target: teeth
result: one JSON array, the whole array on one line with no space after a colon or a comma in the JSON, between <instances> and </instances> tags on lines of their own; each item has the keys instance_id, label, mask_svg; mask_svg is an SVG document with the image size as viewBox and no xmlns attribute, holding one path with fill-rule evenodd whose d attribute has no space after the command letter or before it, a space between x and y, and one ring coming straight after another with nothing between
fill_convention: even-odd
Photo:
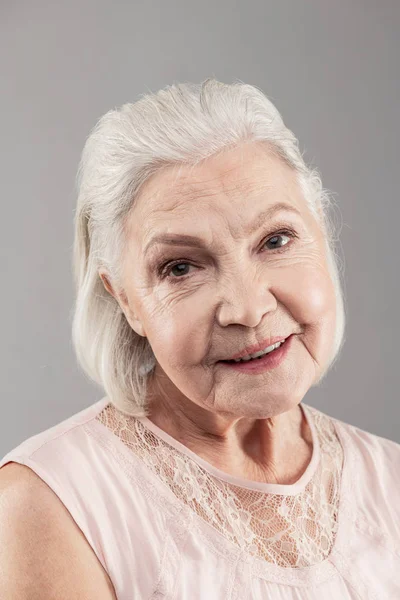
<instances>
[{"instance_id":1,"label":"teeth","mask_svg":"<svg viewBox=\"0 0 400 600\"><path fill-rule=\"evenodd\" d=\"M239 359L235 359L231 362L237 362L248 361L254 358L257 358L271 352L275 349L282 345L285 342L283 341L268 347L264 350L251 354L245 357L243 357Z\"/></svg>"}]
</instances>

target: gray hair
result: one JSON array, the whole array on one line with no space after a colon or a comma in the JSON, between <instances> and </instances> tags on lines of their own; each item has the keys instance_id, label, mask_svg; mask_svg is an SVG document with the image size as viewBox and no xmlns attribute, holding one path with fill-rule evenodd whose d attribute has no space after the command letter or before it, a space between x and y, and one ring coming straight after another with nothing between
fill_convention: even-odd
<instances>
[{"instance_id":1,"label":"gray hair","mask_svg":"<svg viewBox=\"0 0 400 600\"><path fill-rule=\"evenodd\" d=\"M173 84L155 93L144 94L134 103L128 103L108 112L100 118L88 136L82 154L77 176L78 195L75 216L75 233L73 251L73 269L76 292L72 323L72 341L78 362L86 375L102 387L112 403L125 413L136 416L147 416L146 398L148 378L152 376L155 358L147 338L139 335L132 329L117 300L107 292L99 275L99 268L106 268L116 289L122 289L121 268L125 243L124 224L143 184L160 169L172 165L191 165L243 142L264 142L283 160L294 169L310 210L322 227L325 235L330 275L335 286L337 315L335 338L330 359L316 386L336 361L344 342L345 319L344 298L341 285L339 258L335 250L335 229L328 209L334 204L330 193L323 188L318 170L306 165L294 134L285 126L278 110L260 89L237 80L232 84L224 84L210 77L200 84L188 83Z\"/></svg>"}]
</instances>

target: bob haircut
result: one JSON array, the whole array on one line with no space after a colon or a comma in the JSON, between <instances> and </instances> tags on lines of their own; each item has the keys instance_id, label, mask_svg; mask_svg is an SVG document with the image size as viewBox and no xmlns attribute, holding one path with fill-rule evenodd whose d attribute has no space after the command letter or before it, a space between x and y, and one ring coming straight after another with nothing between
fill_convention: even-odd
<instances>
[{"instance_id":1,"label":"bob haircut","mask_svg":"<svg viewBox=\"0 0 400 600\"><path fill-rule=\"evenodd\" d=\"M324 230L328 262L336 297L336 328L330 359L314 386L319 384L336 361L344 343L345 312L338 256L335 250L336 237L329 209L334 203L329 192L323 188L318 171L306 165L294 134L285 126L278 110L259 88L237 80L230 85L209 77L200 84L180 83L171 85L154 93L142 94L135 103L127 103L104 114L95 125L85 142L77 174L78 193L74 224L73 267L76 294L72 319L72 341L78 362L86 375L104 389L111 402L122 411L131 416L149 416L146 400L148 378L154 373L155 357L147 338L139 335L131 328L118 302L105 288L99 274L100 267L107 269L115 290L122 291L121 269L125 246L124 225L142 186L157 170L174 165L196 165L201 161L241 143L262 142L294 170L309 208Z\"/></svg>"}]
</instances>

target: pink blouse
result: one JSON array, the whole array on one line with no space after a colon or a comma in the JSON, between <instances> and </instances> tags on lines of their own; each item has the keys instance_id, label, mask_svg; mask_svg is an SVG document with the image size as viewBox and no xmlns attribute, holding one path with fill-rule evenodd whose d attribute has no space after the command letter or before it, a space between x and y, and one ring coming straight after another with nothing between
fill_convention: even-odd
<instances>
[{"instance_id":1,"label":"pink blouse","mask_svg":"<svg viewBox=\"0 0 400 600\"><path fill-rule=\"evenodd\" d=\"M235 477L217 469L145 418L133 418L119 411L105 398L50 428L25 440L2 458L0 467L11 461L27 465L56 493L82 531L112 581L118 600L266 600L400 600L400 445L334 418L304 403L300 404L313 436L312 459L300 479L292 485L268 484Z\"/></svg>"}]
</instances>

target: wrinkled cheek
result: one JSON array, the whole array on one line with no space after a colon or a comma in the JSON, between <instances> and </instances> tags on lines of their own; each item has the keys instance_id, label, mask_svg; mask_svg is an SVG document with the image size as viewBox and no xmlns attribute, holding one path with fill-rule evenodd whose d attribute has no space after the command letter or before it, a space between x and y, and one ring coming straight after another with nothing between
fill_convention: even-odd
<instances>
[{"instance_id":1,"label":"wrinkled cheek","mask_svg":"<svg viewBox=\"0 0 400 600\"><path fill-rule=\"evenodd\" d=\"M183 369L185 364L192 361L195 350L201 344L197 344L196 337L198 330L193 330L190 324L190 315L179 313L173 313L166 311L152 311L151 316L147 315L148 333L148 337L154 352L160 363L170 370L175 370L179 372Z\"/></svg>"},{"instance_id":2,"label":"wrinkled cheek","mask_svg":"<svg viewBox=\"0 0 400 600\"><path fill-rule=\"evenodd\" d=\"M210 309L204 302L199 306L191 301L177 305L164 306L162 312L158 313L156 318L151 326L153 334L153 338L158 340L168 363L173 367L197 365L203 360L206 349L206 341L212 329L212 322Z\"/></svg>"}]
</instances>

